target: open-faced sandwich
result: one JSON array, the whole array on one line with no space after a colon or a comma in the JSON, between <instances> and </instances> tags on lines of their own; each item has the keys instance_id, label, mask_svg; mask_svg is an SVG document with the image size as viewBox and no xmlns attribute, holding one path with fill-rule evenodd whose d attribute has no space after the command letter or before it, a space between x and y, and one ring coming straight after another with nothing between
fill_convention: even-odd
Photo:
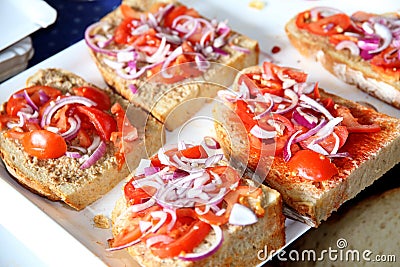
<instances>
[{"instance_id":1,"label":"open-faced sandwich","mask_svg":"<svg viewBox=\"0 0 400 267\"><path fill-rule=\"evenodd\" d=\"M299 70L275 65L269 62L264 62L263 66L250 67L239 73L232 90L219 91L220 96L226 105L216 105L214 112L217 123L215 124L218 138L227 156L250 169L267 184L281 193L285 204L301 218L311 225L316 227L347 200L351 199L390 169L400 161L400 121L348 100L321 90L316 82L307 82L307 74Z\"/></svg>"},{"instance_id":2,"label":"open-faced sandwich","mask_svg":"<svg viewBox=\"0 0 400 267\"><path fill-rule=\"evenodd\" d=\"M83 209L106 193L129 174L128 164L133 169L147 153L154 153L161 146L162 124L139 108L131 105L126 100L108 90L99 89L73 73L60 69L42 69L28 79L26 87L12 94L3 106L0 116L1 123L0 142L0 155L10 173L23 185L32 191L53 200L60 200L77 210ZM129 114L125 114L129 104Z\"/></svg>"},{"instance_id":3,"label":"open-faced sandwich","mask_svg":"<svg viewBox=\"0 0 400 267\"><path fill-rule=\"evenodd\" d=\"M85 39L93 59L107 83L123 96L132 102L150 112L159 120L164 123L167 130L173 130L186 121L202 107L208 98L214 98L221 86L230 86L233 81L234 73L239 69L257 64L259 51L258 42L235 32L229 27L225 21L209 20L202 17L195 9L170 1L154 1L132 0L124 2L116 9L98 22L88 27L85 34ZM185 108L179 108L184 102L191 102ZM171 114L174 110L180 110Z\"/></svg>"},{"instance_id":4,"label":"open-faced sandwich","mask_svg":"<svg viewBox=\"0 0 400 267\"><path fill-rule=\"evenodd\" d=\"M135 173L129 176L123 188L123 195L117 203L112 215L114 238L109 240L111 251L127 248L132 257L141 265L147 266L255 266L261 262L256 253L267 248L270 253L283 247L285 243L284 217L282 211L282 199L278 192L263 185L257 186L252 181L241 177L241 173L226 164L218 144L213 138L207 137L201 145L192 145L182 142L176 145L167 145L160 149L156 155L142 161Z\"/></svg>"},{"instance_id":5,"label":"open-faced sandwich","mask_svg":"<svg viewBox=\"0 0 400 267\"><path fill-rule=\"evenodd\" d=\"M400 109L400 18L398 13L374 14L359 11L350 16L336 9L325 7L316 7L298 14L287 23L285 29L288 37L292 44L305 56L314 57L330 72L345 82L355 85L362 90Z\"/></svg>"}]
</instances>

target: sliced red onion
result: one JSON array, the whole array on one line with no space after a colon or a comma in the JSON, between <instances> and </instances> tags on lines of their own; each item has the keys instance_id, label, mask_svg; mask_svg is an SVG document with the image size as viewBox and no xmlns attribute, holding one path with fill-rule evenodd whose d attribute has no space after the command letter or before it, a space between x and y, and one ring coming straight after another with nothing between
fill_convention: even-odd
<instances>
[{"instance_id":1,"label":"sliced red onion","mask_svg":"<svg viewBox=\"0 0 400 267\"><path fill-rule=\"evenodd\" d=\"M197 66L200 71L204 72L209 68L211 64L210 63L204 56L199 53L197 53L195 57L195 61Z\"/></svg>"},{"instance_id":2,"label":"sliced red onion","mask_svg":"<svg viewBox=\"0 0 400 267\"><path fill-rule=\"evenodd\" d=\"M152 198L151 198L145 202L137 204L131 205L128 209L129 212L135 213L146 209L156 204L156 200Z\"/></svg>"},{"instance_id":3,"label":"sliced red onion","mask_svg":"<svg viewBox=\"0 0 400 267\"><path fill-rule=\"evenodd\" d=\"M312 20L317 20L320 13L323 17L331 16L336 14L343 13L343 12L335 8L323 6L320 6L310 9L310 15Z\"/></svg>"},{"instance_id":4,"label":"sliced red onion","mask_svg":"<svg viewBox=\"0 0 400 267\"><path fill-rule=\"evenodd\" d=\"M269 106L262 112L253 117L254 120L258 120L268 115L271 111L274 105L274 102L271 96L266 94L261 96L264 98L264 99L267 98L269 99L266 99L266 103L269 103Z\"/></svg>"},{"instance_id":5,"label":"sliced red onion","mask_svg":"<svg viewBox=\"0 0 400 267\"><path fill-rule=\"evenodd\" d=\"M166 221L167 219L167 213L164 211L154 211L150 213L150 214L153 219L159 219L159 221L151 230L151 232L155 233L156 232L161 228Z\"/></svg>"},{"instance_id":6,"label":"sliced red onion","mask_svg":"<svg viewBox=\"0 0 400 267\"><path fill-rule=\"evenodd\" d=\"M300 142L307 139L317 133L327 122L324 118L322 118L319 123L320 124L316 125L313 129L311 129L305 133L301 135L294 140L295 143Z\"/></svg>"},{"instance_id":7,"label":"sliced red onion","mask_svg":"<svg viewBox=\"0 0 400 267\"><path fill-rule=\"evenodd\" d=\"M64 154L68 157L73 158L81 158L82 156L79 152L71 151L73 152L69 151L68 151Z\"/></svg>"},{"instance_id":8,"label":"sliced red onion","mask_svg":"<svg viewBox=\"0 0 400 267\"><path fill-rule=\"evenodd\" d=\"M68 120L70 127L66 132L62 133L61 134L62 137L67 140L70 140L76 137L81 126L81 120L78 115L74 115L74 117L69 117Z\"/></svg>"},{"instance_id":9,"label":"sliced red onion","mask_svg":"<svg viewBox=\"0 0 400 267\"><path fill-rule=\"evenodd\" d=\"M299 100L298 96L293 90L289 89L285 89L284 94L290 98L291 102L292 103L288 106L282 109L278 109L275 111L271 113L282 114L289 112L297 106Z\"/></svg>"},{"instance_id":10,"label":"sliced red onion","mask_svg":"<svg viewBox=\"0 0 400 267\"><path fill-rule=\"evenodd\" d=\"M314 144L310 143L311 144L307 145L307 148L325 156L329 155L329 154L323 147L318 144Z\"/></svg>"},{"instance_id":11,"label":"sliced red onion","mask_svg":"<svg viewBox=\"0 0 400 267\"><path fill-rule=\"evenodd\" d=\"M375 23L374 26L375 33L380 36L383 40L383 44L379 47L376 49L368 51L369 54L374 54L382 51L388 47L392 41L392 33L390 29L386 26L382 24L378 23Z\"/></svg>"},{"instance_id":12,"label":"sliced red onion","mask_svg":"<svg viewBox=\"0 0 400 267\"><path fill-rule=\"evenodd\" d=\"M152 226L153 225L152 223L148 221L144 221L140 220L139 223L139 227L141 232L144 233L148 231Z\"/></svg>"},{"instance_id":13,"label":"sliced red onion","mask_svg":"<svg viewBox=\"0 0 400 267\"><path fill-rule=\"evenodd\" d=\"M297 107L293 112L292 114L292 118L300 125L304 126L310 129L314 128L317 124L318 122L318 118L311 114L305 113L302 109L301 107Z\"/></svg>"},{"instance_id":14,"label":"sliced red onion","mask_svg":"<svg viewBox=\"0 0 400 267\"><path fill-rule=\"evenodd\" d=\"M91 33L94 29L108 25L106 22L104 22L100 21L93 24L86 28L84 35L84 37L85 41L89 48L90 48L95 52L105 54L111 56L116 56L117 52L118 51L113 51L99 47L99 46L93 43L93 38L91 37Z\"/></svg>"},{"instance_id":15,"label":"sliced red onion","mask_svg":"<svg viewBox=\"0 0 400 267\"><path fill-rule=\"evenodd\" d=\"M217 94L219 98L228 102L234 103L235 102L240 98L240 94L239 96L236 92L233 92L229 90L219 90L217 93Z\"/></svg>"},{"instance_id":16,"label":"sliced red onion","mask_svg":"<svg viewBox=\"0 0 400 267\"><path fill-rule=\"evenodd\" d=\"M239 225L244 226L253 224L257 222L258 221L257 217L253 211L247 207L238 203L235 203L232 208L229 218L229 224L234 225Z\"/></svg>"},{"instance_id":17,"label":"sliced red onion","mask_svg":"<svg viewBox=\"0 0 400 267\"><path fill-rule=\"evenodd\" d=\"M142 238L141 237L137 239L126 244L121 245L116 247L112 247L105 249L108 251L115 251L124 249L132 246L140 242Z\"/></svg>"},{"instance_id":18,"label":"sliced red onion","mask_svg":"<svg viewBox=\"0 0 400 267\"><path fill-rule=\"evenodd\" d=\"M168 74L166 71L167 68L178 56L183 54L183 50L182 46L179 46L170 54L164 62L161 69L161 73L164 78L172 78L173 76L172 74Z\"/></svg>"},{"instance_id":19,"label":"sliced red onion","mask_svg":"<svg viewBox=\"0 0 400 267\"><path fill-rule=\"evenodd\" d=\"M315 84L315 82L309 83L311 82L305 82L303 83L297 83L293 86L293 90L300 96L302 94L310 94L314 90L316 82Z\"/></svg>"},{"instance_id":20,"label":"sliced red onion","mask_svg":"<svg viewBox=\"0 0 400 267\"><path fill-rule=\"evenodd\" d=\"M250 54L250 50L247 48L246 48L239 46L231 44L230 47L235 50L242 53L249 54Z\"/></svg>"},{"instance_id":21,"label":"sliced red onion","mask_svg":"<svg viewBox=\"0 0 400 267\"><path fill-rule=\"evenodd\" d=\"M350 157L350 154L347 152L343 152L339 153L333 154L332 153L326 156L329 158L345 157Z\"/></svg>"},{"instance_id":22,"label":"sliced red onion","mask_svg":"<svg viewBox=\"0 0 400 267\"><path fill-rule=\"evenodd\" d=\"M285 162L288 162L290 159L292 155L291 148L292 144L293 144L296 137L298 135L303 132L301 131L303 130L298 130L298 131L291 135L291 136L286 143L283 152L283 157Z\"/></svg>"},{"instance_id":23,"label":"sliced red onion","mask_svg":"<svg viewBox=\"0 0 400 267\"><path fill-rule=\"evenodd\" d=\"M335 46L336 49L339 50L348 49L353 56L358 56L360 53L360 49L357 45L357 44L352 41L348 40L343 40L345 41L342 41Z\"/></svg>"},{"instance_id":24,"label":"sliced red onion","mask_svg":"<svg viewBox=\"0 0 400 267\"><path fill-rule=\"evenodd\" d=\"M316 139L314 139L312 143L319 143L331 134L333 133L334 129L334 127L340 123L343 119L343 117L337 117L331 120L318 131L315 135Z\"/></svg>"},{"instance_id":25,"label":"sliced red onion","mask_svg":"<svg viewBox=\"0 0 400 267\"><path fill-rule=\"evenodd\" d=\"M163 37L157 51L152 55L150 56L146 56L146 62L151 63L156 63L164 60L169 52L171 47L170 44L167 44L167 40L166 37Z\"/></svg>"},{"instance_id":26,"label":"sliced red onion","mask_svg":"<svg viewBox=\"0 0 400 267\"><path fill-rule=\"evenodd\" d=\"M43 104L47 102L50 98L43 90L39 90L39 96L41 104Z\"/></svg>"},{"instance_id":27,"label":"sliced red onion","mask_svg":"<svg viewBox=\"0 0 400 267\"><path fill-rule=\"evenodd\" d=\"M249 97L250 95L250 91L247 85L246 85L244 81L241 81L243 82L239 85L239 89L240 97L244 99L250 98Z\"/></svg>"},{"instance_id":28,"label":"sliced red onion","mask_svg":"<svg viewBox=\"0 0 400 267\"><path fill-rule=\"evenodd\" d=\"M332 134L335 139L335 143L334 147L330 153L331 154L337 154L339 147L340 143L340 139L339 138L335 132L332 133Z\"/></svg>"},{"instance_id":29,"label":"sliced red onion","mask_svg":"<svg viewBox=\"0 0 400 267\"><path fill-rule=\"evenodd\" d=\"M32 100L26 90L23 91L23 92L25 100L27 101L28 105L30 105L33 109L37 111L38 110L40 109L37 106Z\"/></svg>"},{"instance_id":30,"label":"sliced red onion","mask_svg":"<svg viewBox=\"0 0 400 267\"><path fill-rule=\"evenodd\" d=\"M80 169L84 169L88 168L97 162L106 152L106 143L103 141L101 141L99 145L89 158L80 166Z\"/></svg>"},{"instance_id":31,"label":"sliced red onion","mask_svg":"<svg viewBox=\"0 0 400 267\"><path fill-rule=\"evenodd\" d=\"M137 86L136 85L131 83L131 84L128 85L128 87L132 93L133 94L137 94L138 90Z\"/></svg>"},{"instance_id":32,"label":"sliced red onion","mask_svg":"<svg viewBox=\"0 0 400 267\"><path fill-rule=\"evenodd\" d=\"M167 228L168 231L172 230L172 229L174 226L177 220L177 216L176 211L172 209L165 208L163 209L166 213L170 214L171 218L171 221L168 223Z\"/></svg>"},{"instance_id":33,"label":"sliced red onion","mask_svg":"<svg viewBox=\"0 0 400 267\"><path fill-rule=\"evenodd\" d=\"M205 138L204 136L204 142L207 147L211 149L219 149L221 147L218 141L214 138L210 136L206 136Z\"/></svg>"},{"instance_id":34,"label":"sliced red onion","mask_svg":"<svg viewBox=\"0 0 400 267\"><path fill-rule=\"evenodd\" d=\"M20 127L20 128L24 126L26 121L25 117L23 112L19 111L18 113L17 111L17 116L19 117L19 121L17 122L13 122L11 121L7 122L7 128L11 129L15 127Z\"/></svg>"},{"instance_id":35,"label":"sliced red onion","mask_svg":"<svg viewBox=\"0 0 400 267\"><path fill-rule=\"evenodd\" d=\"M129 80L133 80L138 78L146 72L146 71L151 69L162 63L163 62L157 62L159 63L155 63L144 66L138 71L130 74L128 74L121 69L116 69L116 72L121 78Z\"/></svg>"},{"instance_id":36,"label":"sliced red onion","mask_svg":"<svg viewBox=\"0 0 400 267\"><path fill-rule=\"evenodd\" d=\"M210 167L214 165L222 160L224 155L222 154L216 154L208 158L207 159L205 162L205 166L206 168Z\"/></svg>"},{"instance_id":37,"label":"sliced red onion","mask_svg":"<svg viewBox=\"0 0 400 267\"><path fill-rule=\"evenodd\" d=\"M161 235L152 236L146 239L146 247L149 248L155 244L160 243L166 244L170 243L174 241L174 239L169 236L164 234L159 234Z\"/></svg>"},{"instance_id":38,"label":"sliced red onion","mask_svg":"<svg viewBox=\"0 0 400 267\"><path fill-rule=\"evenodd\" d=\"M326 108L320 104L315 100L311 98L304 94L300 96L300 100L303 101L312 107L320 112L328 118L328 120L332 120L334 118Z\"/></svg>"},{"instance_id":39,"label":"sliced red onion","mask_svg":"<svg viewBox=\"0 0 400 267\"><path fill-rule=\"evenodd\" d=\"M84 154L86 154L87 153L87 149L84 148L79 146L70 146L70 148L77 150Z\"/></svg>"},{"instance_id":40,"label":"sliced red onion","mask_svg":"<svg viewBox=\"0 0 400 267\"><path fill-rule=\"evenodd\" d=\"M158 167L149 166L149 167L144 168L144 174L145 176L149 176L157 173L160 172L160 168Z\"/></svg>"},{"instance_id":41,"label":"sliced red onion","mask_svg":"<svg viewBox=\"0 0 400 267\"><path fill-rule=\"evenodd\" d=\"M94 151L100 144L100 138L97 134L96 137L95 135L91 144L87 149L88 153L92 153L92 151Z\"/></svg>"},{"instance_id":42,"label":"sliced red onion","mask_svg":"<svg viewBox=\"0 0 400 267\"><path fill-rule=\"evenodd\" d=\"M369 51L374 50L378 48L380 43L380 39L378 38L364 37L366 38L360 38L357 43L358 47L362 49L362 50L366 50Z\"/></svg>"},{"instance_id":43,"label":"sliced red onion","mask_svg":"<svg viewBox=\"0 0 400 267\"><path fill-rule=\"evenodd\" d=\"M71 104L81 104L89 107L92 106L96 106L97 104L93 101L87 98L80 96L70 96L66 97L57 99L54 103L47 106L43 113L41 123L40 121L40 125L43 129L46 125L49 125L51 121L53 115L57 110L66 105Z\"/></svg>"},{"instance_id":44,"label":"sliced red onion","mask_svg":"<svg viewBox=\"0 0 400 267\"><path fill-rule=\"evenodd\" d=\"M103 61L106 65L115 70L120 69L122 69L125 65L126 64L122 62L118 62L107 58L103 58Z\"/></svg>"},{"instance_id":45,"label":"sliced red onion","mask_svg":"<svg viewBox=\"0 0 400 267\"><path fill-rule=\"evenodd\" d=\"M219 226L211 225L214 231L215 235L215 242L205 251L204 251L197 253L186 253L183 255L178 257L183 260L192 261L198 261L206 258L209 257L218 251L223 242L223 232L221 228Z\"/></svg>"},{"instance_id":46,"label":"sliced red onion","mask_svg":"<svg viewBox=\"0 0 400 267\"><path fill-rule=\"evenodd\" d=\"M276 131L268 131L263 129L257 125L255 125L250 131L251 134L258 138L263 139L267 139L274 138L276 135Z\"/></svg>"}]
</instances>

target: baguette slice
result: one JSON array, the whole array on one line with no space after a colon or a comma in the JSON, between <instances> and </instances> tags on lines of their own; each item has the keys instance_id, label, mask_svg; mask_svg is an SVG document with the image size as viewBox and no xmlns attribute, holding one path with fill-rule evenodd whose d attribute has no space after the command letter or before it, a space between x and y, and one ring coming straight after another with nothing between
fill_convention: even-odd
<instances>
[{"instance_id":1,"label":"baguette slice","mask_svg":"<svg viewBox=\"0 0 400 267\"><path fill-rule=\"evenodd\" d=\"M334 163L338 169L338 174L328 180L317 182L294 175L290 171L282 156L277 156L272 159L267 156L260 158L254 155L250 154L248 134L244 127L242 122L235 112L233 103L224 103L227 105L215 105L213 113L216 120L215 127L218 139L227 157L235 161L238 166L247 166L250 171L256 172L257 176L269 186L279 191L282 195L284 202L288 207L285 211L287 215L295 219L303 221L313 227L317 227L345 202L354 197L365 188L370 185L395 165L399 163L400 147L400 120L377 112L354 102L321 90L321 100L330 97L335 103L348 108L361 124L378 124L382 129L377 133L351 133L341 151L346 151L350 153L351 158L335 158ZM242 73L261 73L261 67L257 66L243 70ZM237 87L237 81L233 85Z\"/></svg>"},{"instance_id":2,"label":"baguette slice","mask_svg":"<svg viewBox=\"0 0 400 267\"><path fill-rule=\"evenodd\" d=\"M296 26L296 16L286 23L285 30L287 35L292 45L305 57L313 58L331 73L341 80L345 82L356 86L363 91L397 108L400 108L400 80L399 69L393 69L393 71L384 72L375 70L368 60L364 60L360 55L352 55L348 49L337 50L333 44L329 41L329 37L313 34L306 30L300 29ZM399 14L391 13L382 15L388 17L395 18L399 21Z\"/></svg>"},{"instance_id":3,"label":"baguette slice","mask_svg":"<svg viewBox=\"0 0 400 267\"><path fill-rule=\"evenodd\" d=\"M255 266L261 263L261 259L257 258L259 251L269 249L265 253L276 251L284 246L285 242L285 218L282 212L282 200L280 194L276 191L264 185L260 185L261 194L254 198L247 198L248 204L253 211L263 209L265 214L258 217L258 221L254 224L242 226L227 223L220 226L223 233L223 242L216 252L210 256L196 261L188 261L177 257L169 258L161 258L153 254L150 248L147 247L145 242L139 242L127 248L131 256L142 266L247 266ZM129 218L133 216L129 210L132 206L127 204L128 203L124 194L117 202L112 214L112 219L113 225L112 229L114 237L118 236L122 232L129 226ZM195 248L195 252L201 252L212 246L215 241L215 234L212 230L199 245ZM256 184L252 181L243 177L241 181L241 185L248 185L255 188ZM132 175L127 179L127 183L134 176ZM218 166L222 166L226 163L221 163L217 163Z\"/></svg>"},{"instance_id":4,"label":"baguette slice","mask_svg":"<svg viewBox=\"0 0 400 267\"><path fill-rule=\"evenodd\" d=\"M168 84L163 82L157 81L163 75L159 73L149 78L150 72L146 71L143 75L135 79L128 79L122 76L118 75L117 71L104 62L110 60L116 61L114 57L88 49L91 55L107 84L108 84L124 97L149 112L156 118L165 124L166 130L173 130L181 125L195 114L210 98L214 98L218 90L225 86L229 86L233 81L233 77L236 69L240 69L257 64L259 52L258 42L243 35L232 32L229 35L234 37L230 42L236 46L241 47L248 51L240 51L229 45L225 45L220 48L228 54L221 56L211 62L211 66L201 75L190 78L186 78L178 82ZM123 18L121 6L100 20L107 24L109 28L106 32L113 32L121 22ZM161 1L146 1L135 0L123 2L136 10L147 11L150 7L150 3L163 2ZM197 68L196 64L190 63L186 63L181 67L193 70ZM102 31L103 24L91 30L90 34L98 33ZM118 48L122 48L112 43L107 49ZM169 67L168 72L172 72L180 67ZM133 92L131 88L133 86L138 90Z\"/></svg>"},{"instance_id":5,"label":"baguette slice","mask_svg":"<svg viewBox=\"0 0 400 267\"><path fill-rule=\"evenodd\" d=\"M379 194L376 194L367 198L349 205L333 216L319 228L311 230L288 247L288 251L293 250L300 251L313 250L317 256L322 255L322 251L331 248L343 250L343 255L348 258L346 266L382 266L383 258L389 266L395 263L399 254L396 248L400 246L400 242L396 234L399 228L399 213L398 204L400 200L400 188L394 188ZM305 262L292 262L288 265L283 262L278 266L343 266L343 261L335 261L325 256L322 260ZM349 254L352 250L355 254ZM371 254L366 253L370 250ZM382 258L382 262L378 261Z\"/></svg>"},{"instance_id":6,"label":"baguette slice","mask_svg":"<svg viewBox=\"0 0 400 267\"><path fill-rule=\"evenodd\" d=\"M54 159L41 159L28 155L24 150L21 144L11 139L4 137L3 131L0 135L0 154L10 174L28 189L53 201L62 201L76 210L81 210L104 195L129 174L129 167L136 167L141 157L149 153L153 153L161 146L162 132L162 125L155 119L139 108L134 106L108 89L104 89L110 97L112 103L119 102L123 108L127 109L127 115L132 124L137 128L139 137L132 143L134 150L126 154L127 162L118 172L117 160L114 154L117 148L111 142L107 144L106 154L90 167L81 170L79 160L64 156ZM27 80L27 86L42 85L54 87L65 93L72 92L72 87L85 86L95 86L87 82L82 78L68 71L60 69L41 69Z\"/></svg>"}]
</instances>

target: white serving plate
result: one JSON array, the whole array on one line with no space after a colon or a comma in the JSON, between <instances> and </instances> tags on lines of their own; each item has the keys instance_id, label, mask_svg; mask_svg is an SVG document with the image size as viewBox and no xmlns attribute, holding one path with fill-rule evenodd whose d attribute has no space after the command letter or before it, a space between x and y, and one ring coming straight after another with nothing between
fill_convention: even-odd
<instances>
[{"instance_id":1,"label":"white serving plate","mask_svg":"<svg viewBox=\"0 0 400 267\"><path fill-rule=\"evenodd\" d=\"M98 214L110 215L116 199L121 196L122 183L98 201L79 212L73 210L60 203L52 202L35 195L23 188L12 179L0 165L0 209L2 213L0 217L0 235L13 237L13 241L17 240L17 245L9 246L0 245L0 265L23 265L24 255L31 260L29 266L85 266L130 266L134 265L126 253L122 251L112 253L105 251L107 240L112 235L109 229L98 229L93 226L93 217ZM357 7L357 1L298 1L294 2L290 0L268 1L262 11L248 8L248 0L201 1L185 0L184 3L197 9L209 18L228 19L234 29L259 40L262 51L267 52L276 44L282 50L273 56L275 62L306 70L310 75L310 80L320 81L321 87L350 99L367 101L383 112L396 117L400 116L399 111L361 92L355 88L339 81L313 61L301 57L289 44L283 29L285 22L298 12L315 5L329 5L338 7L347 12L351 12L361 9L368 11L381 12L397 10L395 1L380 0L378 5L372 0ZM57 67L72 71L99 86L106 86L88 53L83 40L67 49L14 77L0 85L0 102L4 102L12 92L24 87L26 78L40 68ZM287 245L292 242L309 229L308 225L287 219L286 224ZM197 130L192 132L187 126L184 133L194 139L203 134L212 134L212 125L203 119L199 127L192 127ZM176 140L179 130L167 134L168 142ZM210 106L207 106L196 115L209 116Z\"/></svg>"},{"instance_id":2,"label":"white serving plate","mask_svg":"<svg viewBox=\"0 0 400 267\"><path fill-rule=\"evenodd\" d=\"M45 28L55 22L57 15L57 11L42 0L0 0L0 30L1 34L0 43L0 51L13 44L41 28Z\"/></svg>"}]
</instances>

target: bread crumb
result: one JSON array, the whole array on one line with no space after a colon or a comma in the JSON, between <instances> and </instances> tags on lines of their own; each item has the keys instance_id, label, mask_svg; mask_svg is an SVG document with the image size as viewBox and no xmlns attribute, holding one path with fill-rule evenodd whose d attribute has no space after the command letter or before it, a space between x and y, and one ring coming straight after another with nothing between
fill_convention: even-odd
<instances>
[{"instance_id":1,"label":"bread crumb","mask_svg":"<svg viewBox=\"0 0 400 267\"><path fill-rule=\"evenodd\" d=\"M251 0L249 3L249 7L254 8L260 10L262 10L264 8L265 4L263 1L259 0Z\"/></svg>"},{"instance_id":2,"label":"bread crumb","mask_svg":"<svg viewBox=\"0 0 400 267\"><path fill-rule=\"evenodd\" d=\"M93 219L94 223L94 226L98 228L106 229L110 228L110 224L109 219L105 216L101 214L97 214L99 215L95 215Z\"/></svg>"}]
</instances>

